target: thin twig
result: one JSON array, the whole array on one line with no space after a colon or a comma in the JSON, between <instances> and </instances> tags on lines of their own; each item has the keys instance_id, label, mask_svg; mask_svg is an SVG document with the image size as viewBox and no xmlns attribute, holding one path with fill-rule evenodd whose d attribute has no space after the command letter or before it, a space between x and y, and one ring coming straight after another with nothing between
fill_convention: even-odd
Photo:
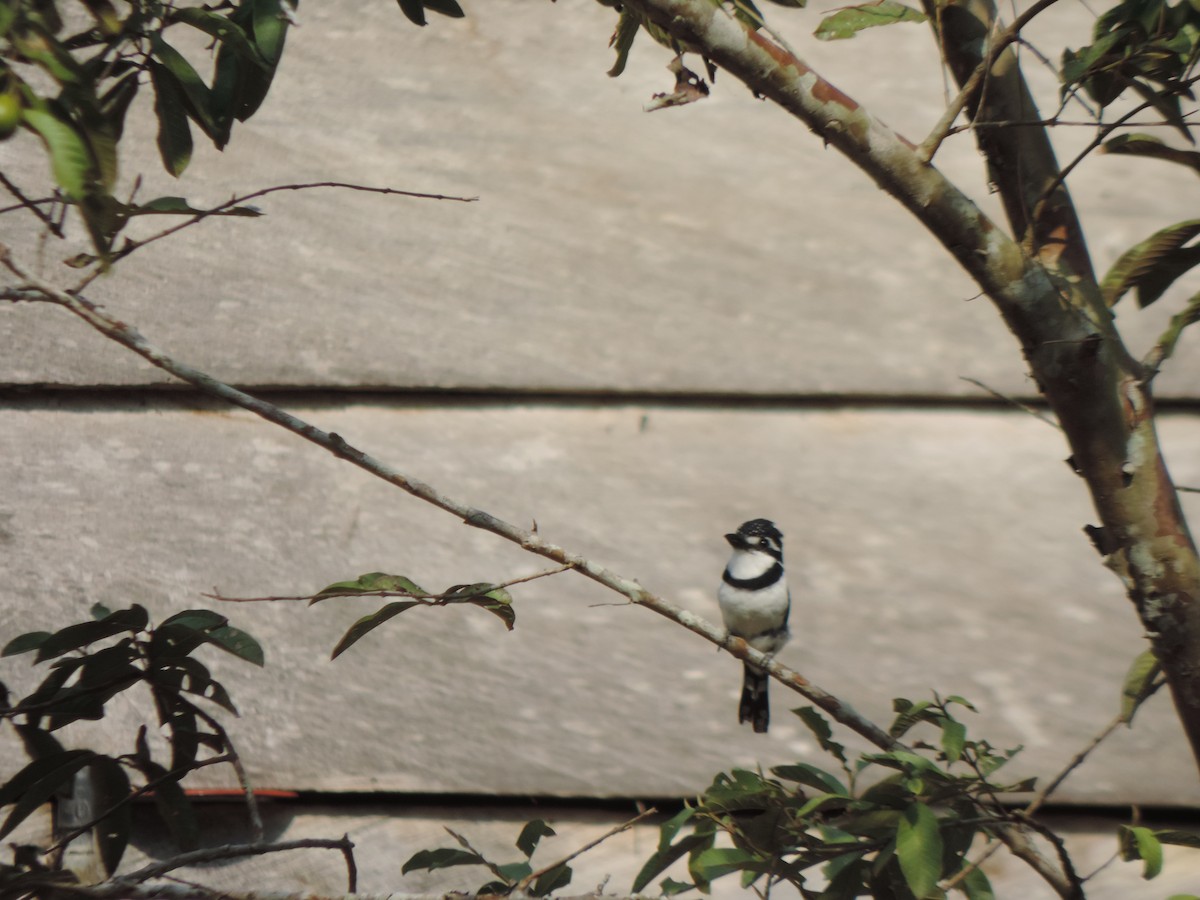
<instances>
[{"instance_id":1,"label":"thin twig","mask_svg":"<svg viewBox=\"0 0 1200 900\"><path fill-rule=\"evenodd\" d=\"M1058 0L1038 0L992 40L983 58L929 134L917 149L917 157L926 164L931 161L941 144L950 133L953 124L994 64L1000 53L1019 37L1021 31L1032 19Z\"/></svg>"},{"instance_id":2,"label":"thin twig","mask_svg":"<svg viewBox=\"0 0 1200 900\"><path fill-rule=\"evenodd\" d=\"M1092 738L1087 745L1074 755L1057 775L1046 784L1018 814L1025 824L1035 827L1031 820L1033 816L1074 770L1078 768L1097 747L1122 725L1128 721L1128 716L1122 712ZM951 890L996 852L1003 843L998 839L993 839L984 847L979 856L949 879L941 883L942 888L947 892ZM1058 848L1061 856L1066 852ZM1077 880L1086 881L1088 876ZM1157 686L1151 690L1158 690Z\"/></svg>"},{"instance_id":3,"label":"thin twig","mask_svg":"<svg viewBox=\"0 0 1200 900\"><path fill-rule=\"evenodd\" d=\"M448 833L465 849L479 858L481 864L487 868L498 878L506 884L512 884L511 879L504 874L497 865L486 858L481 852L474 848L466 837L453 830L447 826L442 827Z\"/></svg>"},{"instance_id":4,"label":"thin twig","mask_svg":"<svg viewBox=\"0 0 1200 900\"><path fill-rule=\"evenodd\" d=\"M255 842L262 842L265 835L264 826L256 797L240 757L225 728L213 717L202 709L193 705L192 709L216 734L228 751L229 760L243 792L253 835Z\"/></svg>"},{"instance_id":5,"label":"thin twig","mask_svg":"<svg viewBox=\"0 0 1200 900\"><path fill-rule=\"evenodd\" d=\"M260 189L244 195L234 197L210 209L199 212L188 219L140 241L128 240L122 248L111 255L110 263L124 258L143 247L169 236L211 217L216 216L245 203L278 192L331 188L371 193L401 196L418 199L447 200L462 202L477 202L480 198L417 192L388 188L373 187L349 183L329 181L311 183L280 185ZM72 289L77 292L82 290L103 273L98 267L85 277Z\"/></svg>"},{"instance_id":6,"label":"thin twig","mask_svg":"<svg viewBox=\"0 0 1200 900\"><path fill-rule=\"evenodd\" d=\"M1051 417L1039 410L1015 398L997 391L979 380L965 376L960 376L960 379L972 384L1000 399L1026 412L1041 421L1061 431L1061 425Z\"/></svg>"},{"instance_id":7,"label":"thin twig","mask_svg":"<svg viewBox=\"0 0 1200 900\"><path fill-rule=\"evenodd\" d=\"M484 530L517 544L525 550L564 565L701 636L738 659L753 663L827 713L830 717L882 749L889 750L904 746L896 739L835 696L724 630L644 589L641 585L587 558L545 540L541 536L443 494L430 485L402 473L348 444L337 433L325 432L270 403L254 397L174 359L147 341L133 326L112 317L86 299L56 287L29 273L13 258L8 248L0 243L0 262L51 302L63 306L98 331L167 372L209 394L247 410L323 448L338 457L428 503L460 518L465 524Z\"/></svg>"},{"instance_id":8,"label":"thin twig","mask_svg":"<svg viewBox=\"0 0 1200 900\"><path fill-rule=\"evenodd\" d=\"M426 601L432 601L429 605L439 605L450 598L461 598L462 594L461 590L452 589L438 594L413 593L404 591L382 590L366 592L356 591L330 591L312 595L249 597L227 597L217 593L201 593L205 597L222 602L239 603L264 602L310 601L348 597L353 598L385 598L396 597ZM497 590L558 574L574 568L574 564L569 563L549 569L495 584L488 585L488 591Z\"/></svg>"},{"instance_id":9,"label":"thin twig","mask_svg":"<svg viewBox=\"0 0 1200 900\"><path fill-rule=\"evenodd\" d=\"M574 859L612 837L629 829L650 816L657 814L656 808L650 808L640 813L636 816L617 826L564 857L524 877L515 887L518 892L524 891L539 878L551 871L568 863Z\"/></svg>"},{"instance_id":10,"label":"thin twig","mask_svg":"<svg viewBox=\"0 0 1200 900\"><path fill-rule=\"evenodd\" d=\"M26 197L22 191L0 171L0 184L20 202L14 207L8 207L0 212L7 212L24 207L29 210L57 237L64 237L61 228L49 215L38 208L38 204L46 201L33 201Z\"/></svg>"},{"instance_id":11,"label":"thin twig","mask_svg":"<svg viewBox=\"0 0 1200 900\"><path fill-rule=\"evenodd\" d=\"M110 882L119 896L121 889L159 877L177 869L199 864L301 849L334 849L346 853L352 851L354 846L347 838L337 839L301 839L272 843L257 842L246 844L233 844L187 852L163 861L154 863L130 873L115 878Z\"/></svg>"}]
</instances>

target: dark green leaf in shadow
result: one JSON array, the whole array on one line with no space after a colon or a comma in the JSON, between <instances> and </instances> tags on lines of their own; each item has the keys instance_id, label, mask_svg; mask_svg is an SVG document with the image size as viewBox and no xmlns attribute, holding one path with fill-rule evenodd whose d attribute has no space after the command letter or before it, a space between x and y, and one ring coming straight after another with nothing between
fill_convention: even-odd
<instances>
[{"instance_id":1,"label":"dark green leaf in shadow","mask_svg":"<svg viewBox=\"0 0 1200 900\"><path fill-rule=\"evenodd\" d=\"M570 884L573 876L572 868L564 864L555 867L544 873L535 880L531 888L531 895L536 896L545 896Z\"/></svg>"},{"instance_id":2,"label":"dark green leaf in shadow","mask_svg":"<svg viewBox=\"0 0 1200 900\"><path fill-rule=\"evenodd\" d=\"M152 55L167 71L178 88L183 100L183 106L189 115L210 138L215 138L217 131L212 114L210 90L186 58L163 39L158 32L151 35L150 45Z\"/></svg>"},{"instance_id":3,"label":"dark green leaf in shadow","mask_svg":"<svg viewBox=\"0 0 1200 900\"><path fill-rule=\"evenodd\" d=\"M34 760L22 769L0 788L0 807L12 804L13 808L0 829L0 839L8 835L22 822L57 792L70 784L76 773L86 766L97 755L88 750L72 750L50 757Z\"/></svg>"},{"instance_id":4,"label":"dark green leaf in shadow","mask_svg":"<svg viewBox=\"0 0 1200 900\"><path fill-rule=\"evenodd\" d=\"M129 841L132 818L132 805L123 802L131 792L131 785L124 767L116 760L106 756L99 756L93 762L90 769L92 784L98 813L110 811L95 828L96 843L106 874L110 877L119 865Z\"/></svg>"},{"instance_id":5,"label":"dark green leaf in shadow","mask_svg":"<svg viewBox=\"0 0 1200 900\"><path fill-rule=\"evenodd\" d=\"M422 605L419 601L397 601L386 605L374 613L361 618L345 633L332 652L331 659L335 659L368 633L400 613L412 607Z\"/></svg>"},{"instance_id":6,"label":"dark green leaf in shadow","mask_svg":"<svg viewBox=\"0 0 1200 900\"><path fill-rule=\"evenodd\" d=\"M238 54L244 59L262 68L268 68L268 63L240 26L230 18L208 10L195 7L186 7L173 10L168 17L168 21L185 23L212 36Z\"/></svg>"},{"instance_id":7,"label":"dark green leaf in shadow","mask_svg":"<svg viewBox=\"0 0 1200 900\"><path fill-rule=\"evenodd\" d=\"M528 858L532 856L542 837L555 836L556 832L544 820L536 819L525 824L516 841L517 848Z\"/></svg>"},{"instance_id":8,"label":"dark green leaf in shadow","mask_svg":"<svg viewBox=\"0 0 1200 900\"><path fill-rule=\"evenodd\" d=\"M405 862L402 867L402 874L420 870L433 870L464 865L485 865L485 860L477 854L462 850L450 848L445 849L423 850L416 853Z\"/></svg>"},{"instance_id":9,"label":"dark green leaf in shadow","mask_svg":"<svg viewBox=\"0 0 1200 900\"><path fill-rule=\"evenodd\" d=\"M148 623L148 615L143 607L136 604L127 610L121 610L110 614L101 620L79 623L61 629L42 642L38 649L37 662L41 662L124 632L138 632L144 629Z\"/></svg>"},{"instance_id":10,"label":"dark green leaf in shadow","mask_svg":"<svg viewBox=\"0 0 1200 900\"><path fill-rule=\"evenodd\" d=\"M0 656L5 657L13 656L39 649L45 641L53 636L52 632L34 631L17 636L8 642L0 652Z\"/></svg>"},{"instance_id":11,"label":"dark green leaf in shadow","mask_svg":"<svg viewBox=\"0 0 1200 900\"><path fill-rule=\"evenodd\" d=\"M148 63L155 94L155 111L158 122L157 145L164 168L175 177L179 177L189 165L194 146L188 121L184 109L185 104L182 91L177 80L164 66L152 60Z\"/></svg>"}]
</instances>

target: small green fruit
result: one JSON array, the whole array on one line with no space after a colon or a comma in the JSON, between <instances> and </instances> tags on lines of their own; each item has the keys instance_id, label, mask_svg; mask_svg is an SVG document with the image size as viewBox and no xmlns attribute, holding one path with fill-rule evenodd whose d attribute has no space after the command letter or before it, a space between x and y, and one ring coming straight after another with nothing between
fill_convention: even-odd
<instances>
[{"instance_id":1,"label":"small green fruit","mask_svg":"<svg viewBox=\"0 0 1200 900\"><path fill-rule=\"evenodd\" d=\"M22 107L18 96L12 93L0 93L0 140L8 138L15 131L21 120Z\"/></svg>"}]
</instances>

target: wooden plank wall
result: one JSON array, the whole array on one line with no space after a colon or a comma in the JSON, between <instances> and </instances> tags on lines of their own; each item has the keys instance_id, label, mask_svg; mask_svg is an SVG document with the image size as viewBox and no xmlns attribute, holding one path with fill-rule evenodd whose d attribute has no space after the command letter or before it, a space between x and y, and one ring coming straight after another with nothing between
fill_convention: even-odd
<instances>
[{"instance_id":1,"label":"wooden plank wall","mask_svg":"<svg viewBox=\"0 0 1200 900\"><path fill-rule=\"evenodd\" d=\"M980 706L971 726L1000 746L1024 744L1020 773L1052 772L1115 714L1124 670L1143 645L1134 613L1080 531L1093 515L1057 430L1001 403L964 378L1022 397L1034 396L1014 341L950 258L874 186L801 127L722 77L712 98L690 108L645 114L650 93L669 88L666 51L640 43L623 78L606 79L611 12L595 4L491 2L418 31L391 4L338 1L303 8L275 94L223 155L202 151L179 183L156 171L148 116L129 127L146 151L125 160L125 177L145 171L140 197L183 193L199 206L270 185L336 181L473 197L473 204L317 189L259 199L266 218L213 220L138 253L88 294L171 354L224 380L253 388L410 475L603 562L709 619L726 548L721 534L760 514L781 524L795 593L794 640L780 658L871 716L887 717L892 696L959 692ZM245 714L233 730L258 785L312 791L585 797L689 795L722 768L817 758L814 743L778 689L771 735L751 736L735 722L740 666L678 629L568 573L519 588L516 631L478 610L412 611L331 664L328 652L361 605L250 604L225 610L269 648L264 672L214 659ZM147 605L156 616L207 603L203 591L238 596L302 594L369 570L401 572L430 587L532 574L543 563L389 487L262 421L202 399L54 308L0 305L0 448L10 476L0 496L0 627L5 635L74 621L93 603ZM906 25L833 46L807 39L814 15L780 13L789 34L837 84L915 140L938 118L944 92L927 33ZM1061 796L1078 804L1191 804L1200 798L1192 762L1164 697L1107 745ZM1188 217L1194 204L1175 172L1100 156L1079 169L1076 191L1100 269L1154 228ZM1189 412L1200 364L1186 343L1159 393L1181 403L1162 423L1174 475L1200 486L1200 422ZM0 217L0 238L52 280L75 249L31 234L29 218ZM993 209L969 136L949 142L937 162ZM0 145L0 167L19 184L46 184L42 160L28 137ZM1043 17L1038 46L1053 59L1087 13L1057 8ZM1170 308L1127 321L1134 349L1148 347ZM22 660L3 660L0 677L17 687L33 677ZM112 741L136 713L123 707L95 731ZM1091 133L1059 132L1064 158Z\"/></svg>"}]
</instances>

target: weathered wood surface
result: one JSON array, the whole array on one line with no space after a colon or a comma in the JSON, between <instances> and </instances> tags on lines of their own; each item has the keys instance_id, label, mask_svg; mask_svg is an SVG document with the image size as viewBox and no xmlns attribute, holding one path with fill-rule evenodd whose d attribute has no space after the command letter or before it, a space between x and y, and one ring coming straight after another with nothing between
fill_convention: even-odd
<instances>
[{"instance_id":1,"label":"weathered wood surface","mask_svg":"<svg viewBox=\"0 0 1200 900\"><path fill-rule=\"evenodd\" d=\"M766 514L781 524L795 593L794 640L780 658L871 716L887 719L891 697L960 693L982 709L969 723L998 746L1025 745L1017 772L1052 772L1115 715L1124 670L1142 645L1132 610L1080 531L1090 513L1055 430L1022 413L467 405L449 408L380 404L299 408L295 411L449 493L585 553L707 618L717 618L714 592L727 549L720 535L747 518ZM244 714L231 728L260 787L576 796L654 796L695 793L720 769L814 757L815 746L777 685L771 735L759 738L736 725L739 666L682 630L570 573L515 588L519 621L512 634L488 613L473 609L410 610L331 663L327 657L338 636L375 601L230 605L224 610L269 647L265 671L215 658ZM372 571L402 572L428 588L526 575L547 563L435 510L249 415L147 402L100 412L88 405L29 404L0 414L0 451L14 473L0 504L6 538L0 562L0 633L9 635L82 617L91 603L144 603L157 616L211 602L200 595L215 588L227 596L310 594L333 581ZM1200 798L1191 762L1168 703L1161 697L1099 753L1092 769L1063 788L1062 799L1104 803L1180 804ZM1183 483L1200 484L1200 426L1184 416L1163 423ZM16 687L31 678L23 658L2 661L0 679ZM122 702L98 729L105 736L130 723L131 708Z\"/></svg>"},{"instance_id":2,"label":"weathered wood surface","mask_svg":"<svg viewBox=\"0 0 1200 900\"><path fill-rule=\"evenodd\" d=\"M203 204L274 184L335 180L481 198L477 204L407 200L326 190L257 200L268 218L215 220L137 255L88 292L158 342L223 379L251 385L803 395L981 396L959 376L978 378L1004 391L1034 394L1014 343L989 305L935 242L873 184L780 111L756 100L729 78L719 78L714 96L689 108L643 113L651 92L668 89L667 54L642 36L621 79L607 79L612 12L593 3L493 2L472 4L467 18L414 29L388 1L370 3L323 3L304 8L272 97L222 154L201 148L185 178L176 183L158 169L149 122L131 126L147 153L124 164L125 177L146 171L140 198L181 193ZM779 25L827 76L913 140L920 140L942 112L945 90L926 27L908 25L868 32L853 41L824 44L809 38L820 12L771 10ZM0 383L94 385L160 383L169 379L49 308L0 307ZM1193 216L1195 199L1176 167L1102 155L1076 171L1076 196L1100 268L1158 227ZM966 133L949 139L936 162L993 210L974 143ZM1034 43L1052 59L1068 39L1082 40L1086 9L1061 3L1036 21ZM0 217L0 239L45 262L47 274L69 279L57 262L78 250L53 241L40 250L27 231L29 218ZM0 144L0 168L28 188L46 173L31 136ZM1200 355L1183 353L1161 380L1159 394L1195 396ZM1135 350L1145 352L1169 311L1168 300L1132 325ZM1057 88L1038 62L1028 66L1048 113L1056 104ZM1066 160L1093 132L1066 126L1056 134Z\"/></svg>"},{"instance_id":3,"label":"weathered wood surface","mask_svg":"<svg viewBox=\"0 0 1200 900\"><path fill-rule=\"evenodd\" d=\"M293 390L296 411L415 476L598 559L711 619L726 531L750 516L771 515L783 526L796 593L795 638L782 659L868 714L886 720L891 696L960 692L980 705L971 727L1000 746L1026 745L1015 774L1053 772L1115 714L1122 675L1143 644L1133 612L1079 530L1092 514L1057 432L1020 413L916 405L983 396L962 375L1011 393L1033 394L1011 336L953 263L876 188L795 124L722 78L712 99L687 109L645 115L641 105L669 84L664 55L642 42L621 80L605 79L611 13L594 4L495 1L473 4L468 19L413 29L388 1L306 4L275 94L223 156L203 151L181 184L149 169L140 197L182 193L203 204L272 184L335 180L481 197L471 205L323 191L266 198L267 219L213 221L136 255L88 294L179 357L232 382ZM265 671L213 658L245 714L232 728L257 784L311 790L581 796L692 794L721 769L817 758L778 685L771 735L760 739L735 724L739 666L689 635L569 574L519 588L517 630L477 610L412 610L332 664L328 650L363 608L350 602L238 606L229 613L269 646ZM93 603L145 603L157 616L209 602L202 591L244 595L304 593L371 569L402 572L431 587L533 573L543 563L408 498L253 418L195 402L110 389L163 384L165 377L51 308L0 306L0 385L36 389L3 394L0 447L9 475L0 494L0 636L75 620ZM829 47L807 40L815 15L777 13L781 25L832 80L916 140L936 121L944 95L925 30L899 27ZM1159 697L1063 788L1061 799L1082 803L1195 804L1200 788L1168 703ZM1173 170L1103 156L1080 168L1076 194L1100 268L1156 227L1194 215L1194 200ZM391 820L332 812L367 847L368 889L387 889L407 852L437 839L433 817L390 856ZM1183 484L1200 485L1200 423L1182 415L1163 422L1173 472ZM52 242L39 249L24 219L0 216L0 239L65 282L58 260L78 249ZM991 207L969 136L948 143L937 161ZM25 185L44 176L29 139L0 144L0 169ZM1186 338L1159 394L1194 399L1200 364ZM1044 16L1038 44L1052 59L1082 13L1063 3ZM1135 349L1144 351L1171 310L1168 302L1129 323ZM1171 887L1132 878L1100 897L1165 897ZM92 733L111 743L135 718L124 702ZM22 659L0 661L0 679L18 688L32 677ZM884 397L889 407L811 405L826 397ZM1154 207L1131 214L1125 189L1134 183ZM649 853L645 834L612 844L615 852ZM506 812L493 843L509 843L518 820ZM40 386L98 387L57 400ZM335 886L336 859L311 882ZM1090 133L1062 131L1063 147L1077 147ZM286 870L304 885L308 862ZM130 128L152 146L146 121ZM1087 858L1103 862L1107 838Z\"/></svg>"}]
</instances>

